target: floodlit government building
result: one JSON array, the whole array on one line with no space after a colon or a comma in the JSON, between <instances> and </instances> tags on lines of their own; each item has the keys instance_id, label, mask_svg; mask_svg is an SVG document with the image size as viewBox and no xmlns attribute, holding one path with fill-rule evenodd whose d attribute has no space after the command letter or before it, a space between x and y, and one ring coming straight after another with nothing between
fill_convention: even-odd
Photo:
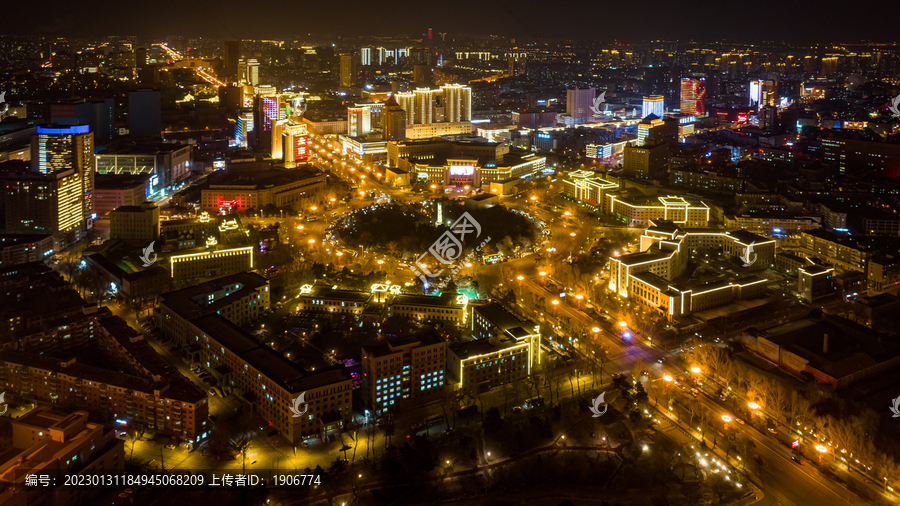
<instances>
[{"instance_id":1,"label":"floodlit government building","mask_svg":"<svg viewBox=\"0 0 900 506\"><path fill-rule=\"evenodd\" d=\"M705 229L682 229L671 222L660 221L652 224L641 238L640 252L609 259L610 276L609 289L619 295L655 308L670 321L695 312L727 304L736 299L758 298L765 295L766 281L750 273L774 265L775 241L740 230L728 232ZM675 281L685 273L688 261L692 257L713 253L725 259L741 259L749 275L730 281L719 281L693 286L687 286Z\"/></svg>"}]
</instances>

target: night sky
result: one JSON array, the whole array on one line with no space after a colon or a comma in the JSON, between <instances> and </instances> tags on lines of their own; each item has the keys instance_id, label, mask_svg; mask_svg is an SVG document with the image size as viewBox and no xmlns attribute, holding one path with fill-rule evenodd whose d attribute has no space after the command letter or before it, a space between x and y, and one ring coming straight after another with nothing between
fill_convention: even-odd
<instances>
[{"instance_id":1,"label":"night sky","mask_svg":"<svg viewBox=\"0 0 900 506\"><path fill-rule=\"evenodd\" d=\"M875 0L866 2L826 1L686 1L652 0L605 2L579 0L560 2L529 0L443 1L387 0L383 2L354 0L333 2L258 0L245 1L231 0L94 1L46 0L38 2L19 0L3 4L3 33L78 36L131 35L161 37L177 35L217 38L291 38L310 33L312 37L417 35L432 27L435 32L448 32L448 41L454 34L495 35L524 38L566 38L586 40L638 42L653 39L756 42L768 40L808 43L869 40L881 42L896 42L900 4L894 0Z\"/></svg>"}]
</instances>

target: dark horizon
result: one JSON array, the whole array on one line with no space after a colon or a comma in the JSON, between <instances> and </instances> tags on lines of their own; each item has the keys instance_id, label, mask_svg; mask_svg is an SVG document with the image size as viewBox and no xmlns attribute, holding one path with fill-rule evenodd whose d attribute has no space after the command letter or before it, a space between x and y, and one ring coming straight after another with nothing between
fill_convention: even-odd
<instances>
[{"instance_id":1,"label":"dark horizon","mask_svg":"<svg viewBox=\"0 0 900 506\"><path fill-rule=\"evenodd\" d=\"M896 32L889 22L872 24L872 13L890 13L897 5L886 0L877 0L858 13L847 12L847 3L831 0L820 2L807 2L794 12L802 11L802 23L797 15L775 16L755 15L740 4L725 5L707 0L691 4L651 0L642 5L636 17L632 4L624 3L607 6L578 0L551 10L545 1L525 0L512 4L498 0L478 5L478 9L461 7L449 10L439 5L426 6L400 1L379 6L359 1L344 2L338 10L330 4L298 6L296 17L290 14L292 8L281 2L261 0L250 9L233 0L211 3L201 0L186 3L166 0L154 3L152 12L147 12L142 4L125 5L105 0L92 2L93 8L58 0L42 2L41 18L35 18L32 4L18 3L6 6L5 18L14 22L5 27L6 35L39 35L77 37L115 35L161 38L179 36L224 39L274 39L361 37L415 37L418 29L423 34L431 27L435 40L445 31L449 40L456 36L497 36L526 39L561 39L604 42L666 40L714 42L724 40L751 43L774 41L798 44L816 44L825 41L863 41L875 43L896 43ZM741 34L735 38L735 29L743 26Z\"/></svg>"}]
</instances>

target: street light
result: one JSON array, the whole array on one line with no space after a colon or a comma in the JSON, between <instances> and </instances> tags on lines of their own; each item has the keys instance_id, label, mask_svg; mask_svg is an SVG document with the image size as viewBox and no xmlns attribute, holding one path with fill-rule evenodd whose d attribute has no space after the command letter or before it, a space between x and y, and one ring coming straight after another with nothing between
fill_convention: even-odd
<instances>
[{"instance_id":1,"label":"street light","mask_svg":"<svg viewBox=\"0 0 900 506\"><path fill-rule=\"evenodd\" d=\"M623 328L627 327L627 322L623 321L619 321L618 324L619 326Z\"/></svg>"},{"instance_id":2,"label":"street light","mask_svg":"<svg viewBox=\"0 0 900 506\"><path fill-rule=\"evenodd\" d=\"M523 282L524 278L522 275L518 275L516 279L521 282L522 280Z\"/></svg>"},{"instance_id":3,"label":"street light","mask_svg":"<svg viewBox=\"0 0 900 506\"><path fill-rule=\"evenodd\" d=\"M554 309L554 313L556 313L557 307L559 304L559 300L555 300L555 298L552 302Z\"/></svg>"},{"instance_id":4,"label":"street light","mask_svg":"<svg viewBox=\"0 0 900 506\"><path fill-rule=\"evenodd\" d=\"M383 260L379 259L377 262L377 263L379 266L379 271L383 268L381 267L384 262Z\"/></svg>"},{"instance_id":5,"label":"street light","mask_svg":"<svg viewBox=\"0 0 900 506\"><path fill-rule=\"evenodd\" d=\"M580 308L580 304L583 297L581 294L579 294L575 295L575 297L578 302L577 303L579 308Z\"/></svg>"},{"instance_id":6,"label":"street light","mask_svg":"<svg viewBox=\"0 0 900 506\"><path fill-rule=\"evenodd\" d=\"M728 415L722 415L721 418L725 423L724 425L724 429L727 430L728 428L728 423L733 420L731 419L733 418Z\"/></svg>"},{"instance_id":7,"label":"street light","mask_svg":"<svg viewBox=\"0 0 900 506\"><path fill-rule=\"evenodd\" d=\"M828 449L825 445L817 444L813 447L819 452L818 458L818 462L822 462L824 454L827 453Z\"/></svg>"},{"instance_id":8,"label":"street light","mask_svg":"<svg viewBox=\"0 0 900 506\"><path fill-rule=\"evenodd\" d=\"M695 366L696 367L692 367L691 370L693 373L698 374L702 371L701 370L700 368Z\"/></svg>"},{"instance_id":9,"label":"street light","mask_svg":"<svg viewBox=\"0 0 900 506\"><path fill-rule=\"evenodd\" d=\"M542 271L538 273L541 277L541 280L543 284L544 278L546 276L546 272Z\"/></svg>"}]
</instances>

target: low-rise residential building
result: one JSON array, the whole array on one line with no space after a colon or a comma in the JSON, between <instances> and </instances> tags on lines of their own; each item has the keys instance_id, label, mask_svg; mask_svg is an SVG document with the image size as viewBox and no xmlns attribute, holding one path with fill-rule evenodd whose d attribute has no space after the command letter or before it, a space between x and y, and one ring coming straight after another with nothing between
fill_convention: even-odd
<instances>
[{"instance_id":1,"label":"low-rise residential building","mask_svg":"<svg viewBox=\"0 0 900 506\"><path fill-rule=\"evenodd\" d=\"M63 473L74 476L75 482L80 482L80 475L123 471L125 463L124 442L116 437L116 431L106 429L102 424L90 423L88 411L76 411L66 414L57 414L44 407L40 407L19 418L12 420L12 444L0 457L0 482L15 485L0 491L0 504L7 506L22 506L39 504L45 506L66 506L86 503L106 489L99 487L66 485ZM28 474L40 476L45 475L54 480L50 487L26 487L25 481Z\"/></svg>"},{"instance_id":2,"label":"low-rise residential building","mask_svg":"<svg viewBox=\"0 0 900 506\"><path fill-rule=\"evenodd\" d=\"M30 262L37 262L45 260L54 254L56 245L52 235L34 234L0 234L0 268L7 267Z\"/></svg>"},{"instance_id":3,"label":"low-rise residential building","mask_svg":"<svg viewBox=\"0 0 900 506\"><path fill-rule=\"evenodd\" d=\"M149 243L158 239L160 232L160 211L158 206L150 202L144 202L139 205L119 207L110 212L110 239L121 239L127 241Z\"/></svg>"},{"instance_id":4,"label":"low-rise residential building","mask_svg":"<svg viewBox=\"0 0 900 506\"><path fill-rule=\"evenodd\" d=\"M95 179L93 211L99 214L104 214L123 206L138 206L147 200L150 195L150 175L110 174L96 174Z\"/></svg>"},{"instance_id":5,"label":"low-rise residential building","mask_svg":"<svg viewBox=\"0 0 900 506\"><path fill-rule=\"evenodd\" d=\"M153 430L179 436L188 441L198 437L206 430L208 411L207 396L186 379L153 381L132 375L79 363L74 358L64 359L12 350L5 350L0 361L0 379L9 393L22 398L45 403L83 407L93 413L142 425Z\"/></svg>"},{"instance_id":6,"label":"low-rise residential building","mask_svg":"<svg viewBox=\"0 0 900 506\"><path fill-rule=\"evenodd\" d=\"M191 347L188 351L190 359L208 369L218 381L218 385L235 394L261 417L282 433L289 442L295 444L316 437L327 441L327 436L346 427L352 416L352 379L348 370L342 365L307 372L268 346L263 344L219 314L209 314L190 321L190 334Z\"/></svg>"},{"instance_id":7,"label":"low-rise residential building","mask_svg":"<svg viewBox=\"0 0 900 506\"><path fill-rule=\"evenodd\" d=\"M177 343L184 345L188 344L189 330L189 323L191 319L215 313L221 315L233 323L240 326L255 321L270 308L270 294L268 281L257 273L243 272L218 279L180 290L160 295L158 307L154 311L155 319L162 335L172 338Z\"/></svg>"},{"instance_id":8,"label":"low-rise residential building","mask_svg":"<svg viewBox=\"0 0 900 506\"><path fill-rule=\"evenodd\" d=\"M362 350L363 386L363 403L378 415L390 412L395 412L403 406L410 407L423 404L441 398L444 392L446 357L446 343L433 334L423 336L410 336L388 340L372 346L364 346Z\"/></svg>"}]
</instances>

